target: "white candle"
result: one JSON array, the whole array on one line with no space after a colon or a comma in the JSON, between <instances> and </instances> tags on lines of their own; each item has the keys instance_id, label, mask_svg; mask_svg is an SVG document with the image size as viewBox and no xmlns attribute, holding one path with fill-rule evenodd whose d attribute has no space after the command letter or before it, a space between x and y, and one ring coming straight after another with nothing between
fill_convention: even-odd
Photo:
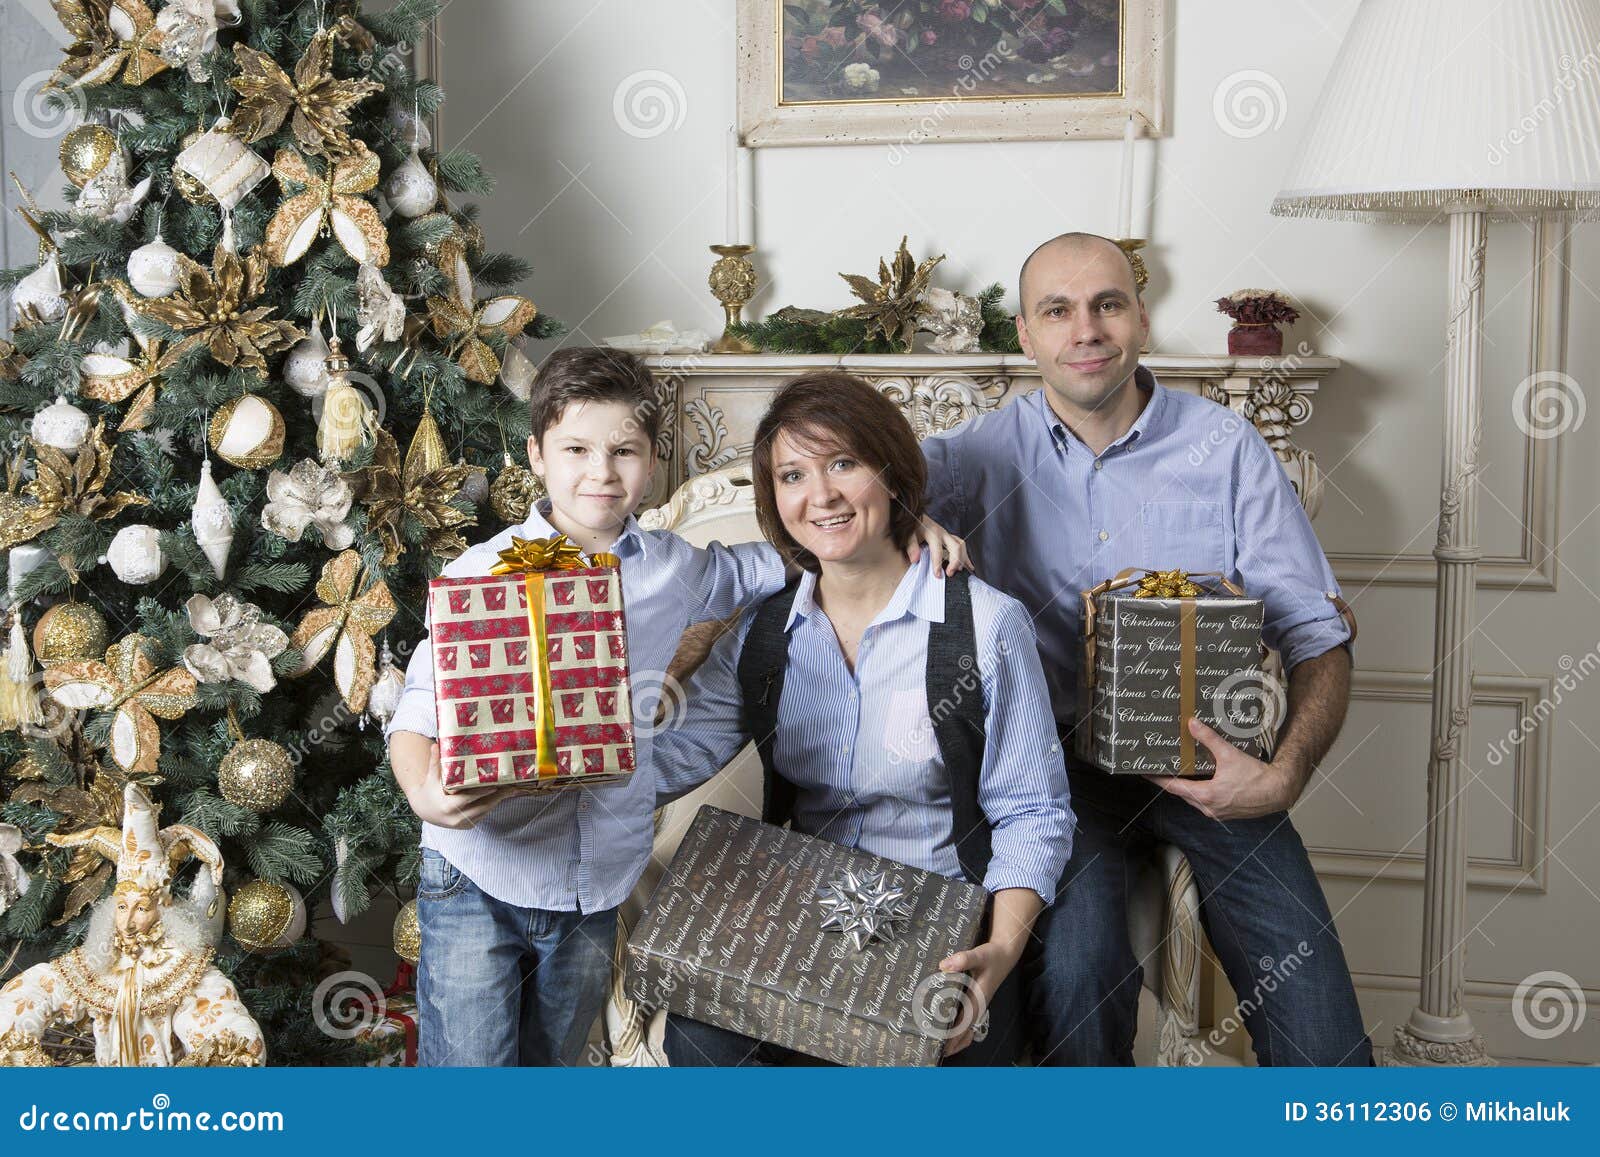
<instances>
[{"instance_id":1,"label":"white candle","mask_svg":"<svg viewBox=\"0 0 1600 1157\"><path fill-rule=\"evenodd\" d=\"M737 244L754 244L755 229L754 225L755 189L753 178L753 149L741 146L737 149L737 188L739 195L738 229L736 240Z\"/></svg>"},{"instance_id":2,"label":"white candle","mask_svg":"<svg viewBox=\"0 0 1600 1157\"><path fill-rule=\"evenodd\" d=\"M1131 237L1131 226L1133 191L1133 159L1135 132L1135 118L1131 115L1127 118L1123 138L1121 176L1118 203L1118 212L1117 239L1127 239Z\"/></svg>"},{"instance_id":3,"label":"white candle","mask_svg":"<svg viewBox=\"0 0 1600 1157\"><path fill-rule=\"evenodd\" d=\"M739 150L737 128L730 126L726 139L725 174L727 199L726 206L725 238L727 243L738 243L739 207L741 198L739 187L739 168L737 154Z\"/></svg>"}]
</instances>

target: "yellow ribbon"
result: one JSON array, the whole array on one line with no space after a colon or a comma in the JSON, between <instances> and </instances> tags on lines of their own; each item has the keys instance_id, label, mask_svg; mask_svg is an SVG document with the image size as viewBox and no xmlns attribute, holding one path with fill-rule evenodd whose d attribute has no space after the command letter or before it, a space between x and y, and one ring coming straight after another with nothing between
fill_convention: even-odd
<instances>
[{"instance_id":1,"label":"yellow ribbon","mask_svg":"<svg viewBox=\"0 0 1600 1157\"><path fill-rule=\"evenodd\" d=\"M547 538L527 540L513 536L511 547L498 552L498 561L491 570L492 575L528 574L539 572L580 569L586 566L582 551L561 533Z\"/></svg>"}]
</instances>

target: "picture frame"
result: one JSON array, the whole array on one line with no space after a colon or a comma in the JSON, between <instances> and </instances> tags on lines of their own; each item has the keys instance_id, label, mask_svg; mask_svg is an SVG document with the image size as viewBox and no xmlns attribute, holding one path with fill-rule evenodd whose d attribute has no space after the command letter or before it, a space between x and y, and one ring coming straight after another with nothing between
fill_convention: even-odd
<instances>
[{"instance_id":1,"label":"picture frame","mask_svg":"<svg viewBox=\"0 0 1600 1157\"><path fill-rule=\"evenodd\" d=\"M926 142L1120 138L1131 115L1141 136L1165 135L1166 52L1170 23L1166 0L910 0L895 6L867 0L737 0L738 125L741 142L751 147L856 144L911 145Z\"/></svg>"}]
</instances>

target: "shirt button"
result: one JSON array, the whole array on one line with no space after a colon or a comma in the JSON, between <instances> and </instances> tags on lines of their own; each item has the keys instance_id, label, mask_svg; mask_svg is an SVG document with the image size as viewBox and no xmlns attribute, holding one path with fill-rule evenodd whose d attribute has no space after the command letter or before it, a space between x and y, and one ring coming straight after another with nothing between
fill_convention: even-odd
<instances>
[{"instance_id":1,"label":"shirt button","mask_svg":"<svg viewBox=\"0 0 1600 1157\"><path fill-rule=\"evenodd\" d=\"M1109 533L1102 529L1098 534L1099 540L1103 542L1109 540Z\"/></svg>"},{"instance_id":2,"label":"shirt button","mask_svg":"<svg viewBox=\"0 0 1600 1157\"><path fill-rule=\"evenodd\" d=\"M1101 459L1096 459L1093 464L1093 469L1097 471L1101 470L1103 467L1103 463Z\"/></svg>"}]
</instances>

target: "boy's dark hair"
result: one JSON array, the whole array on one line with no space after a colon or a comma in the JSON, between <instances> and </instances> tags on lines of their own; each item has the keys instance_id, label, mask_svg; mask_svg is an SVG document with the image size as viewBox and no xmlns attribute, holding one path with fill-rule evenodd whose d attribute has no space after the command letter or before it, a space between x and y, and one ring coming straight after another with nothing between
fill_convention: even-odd
<instances>
[{"instance_id":1,"label":"boy's dark hair","mask_svg":"<svg viewBox=\"0 0 1600 1157\"><path fill-rule=\"evenodd\" d=\"M877 473L891 495L889 535L896 547L904 549L918 530L925 511L926 464L912 428L899 408L872 385L847 372L832 370L799 375L777 392L757 427L752 454L752 472L758 521L765 537L783 557L814 573L821 564L788 533L777 510L773 457L776 437L783 431L813 452L823 448L843 450Z\"/></svg>"},{"instance_id":2,"label":"boy's dark hair","mask_svg":"<svg viewBox=\"0 0 1600 1157\"><path fill-rule=\"evenodd\" d=\"M548 355L538 369L530 390L531 433L540 444L546 431L559 421L570 405L588 402L620 402L629 406L652 448L656 443L661 421L661 410L655 384L643 360L631 353L613 348L576 346L559 349Z\"/></svg>"}]
</instances>

